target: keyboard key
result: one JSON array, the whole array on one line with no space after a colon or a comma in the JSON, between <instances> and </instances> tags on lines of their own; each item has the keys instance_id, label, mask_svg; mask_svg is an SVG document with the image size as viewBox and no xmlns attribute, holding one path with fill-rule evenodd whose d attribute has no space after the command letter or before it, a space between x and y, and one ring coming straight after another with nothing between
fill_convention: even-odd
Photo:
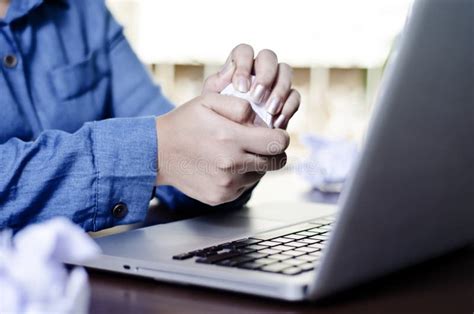
<instances>
[{"instance_id":1,"label":"keyboard key","mask_svg":"<svg viewBox=\"0 0 474 314\"><path fill-rule=\"evenodd\" d=\"M254 270L258 269L263 266L262 265L262 264L257 263L253 262L248 262L246 263L240 264L236 266L238 268Z\"/></svg>"},{"instance_id":2,"label":"keyboard key","mask_svg":"<svg viewBox=\"0 0 474 314\"><path fill-rule=\"evenodd\" d=\"M255 244L262 241L261 239L253 238L255 237L251 237L247 239L247 243L250 244Z\"/></svg>"},{"instance_id":3,"label":"keyboard key","mask_svg":"<svg viewBox=\"0 0 474 314\"><path fill-rule=\"evenodd\" d=\"M239 264L240 264L239 262L232 260L225 260L215 263L216 265L230 267L235 267Z\"/></svg>"},{"instance_id":4,"label":"keyboard key","mask_svg":"<svg viewBox=\"0 0 474 314\"><path fill-rule=\"evenodd\" d=\"M283 261L289 259L293 258L292 257L288 255L278 254L275 254L268 256L268 258L273 259L280 260L278 261Z\"/></svg>"},{"instance_id":5,"label":"keyboard key","mask_svg":"<svg viewBox=\"0 0 474 314\"><path fill-rule=\"evenodd\" d=\"M262 241L264 242L260 242L259 245L262 245L270 247L279 245L282 243L271 241Z\"/></svg>"},{"instance_id":6,"label":"keyboard key","mask_svg":"<svg viewBox=\"0 0 474 314\"><path fill-rule=\"evenodd\" d=\"M255 252L251 253L244 255L255 259L267 257L268 255L269 254L265 254L260 252Z\"/></svg>"},{"instance_id":7,"label":"keyboard key","mask_svg":"<svg viewBox=\"0 0 474 314\"><path fill-rule=\"evenodd\" d=\"M238 252L242 254L246 254L251 253L257 251L254 249L250 249L246 247L242 247L238 248L234 249L236 250L232 250Z\"/></svg>"},{"instance_id":8,"label":"keyboard key","mask_svg":"<svg viewBox=\"0 0 474 314\"><path fill-rule=\"evenodd\" d=\"M287 238L283 237L279 237L279 238L272 239L271 241L273 241L281 243L285 243L293 241L294 239Z\"/></svg>"},{"instance_id":9,"label":"keyboard key","mask_svg":"<svg viewBox=\"0 0 474 314\"><path fill-rule=\"evenodd\" d=\"M192 254L194 256L199 252L203 251L201 250L195 250L188 253Z\"/></svg>"},{"instance_id":10,"label":"keyboard key","mask_svg":"<svg viewBox=\"0 0 474 314\"><path fill-rule=\"evenodd\" d=\"M319 228L325 231L331 231L332 229L332 227L330 226L323 226Z\"/></svg>"},{"instance_id":11,"label":"keyboard key","mask_svg":"<svg viewBox=\"0 0 474 314\"><path fill-rule=\"evenodd\" d=\"M221 261L225 259L229 259L240 255L240 253L231 251L229 252L225 252L220 254L212 255L214 256L203 257L196 260L197 263L213 264L214 263Z\"/></svg>"},{"instance_id":12,"label":"keyboard key","mask_svg":"<svg viewBox=\"0 0 474 314\"><path fill-rule=\"evenodd\" d=\"M309 244L305 243L297 242L289 242L291 243L287 243L286 246L290 246L295 248L296 247L303 247Z\"/></svg>"},{"instance_id":13,"label":"keyboard key","mask_svg":"<svg viewBox=\"0 0 474 314\"><path fill-rule=\"evenodd\" d=\"M319 260L320 258L319 256L307 255L301 255L303 256L296 257L296 259L308 262L313 262Z\"/></svg>"},{"instance_id":14,"label":"keyboard key","mask_svg":"<svg viewBox=\"0 0 474 314\"><path fill-rule=\"evenodd\" d=\"M314 269L314 264L310 263L305 263L307 264L302 264L297 267L299 267L304 271L309 271Z\"/></svg>"},{"instance_id":15,"label":"keyboard key","mask_svg":"<svg viewBox=\"0 0 474 314\"><path fill-rule=\"evenodd\" d=\"M315 233L307 231L302 231L304 232L299 232L295 234L303 236L307 237L315 235Z\"/></svg>"},{"instance_id":16,"label":"keyboard key","mask_svg":"<svg viewBox=\"0 0 474 314\"><path fill-rule=\"evenodd\" d=\"M229 259L225 259L227 260L218 261L220 262L214 263L221 266L232 267L236 266L237 264L236 262Z\"/></svg>"},{"instance_id":17,"label":"keyboard key","mask_svg":"<svg viewBox=\"0 0 474 314\"><path fill-rule=\"evenodd\" d=\"M220 249L227 249L232 248L234 247L232 243L231 242L227 242L225 243L219 244L217 247Z\"/></svg>"},{"instance_id":18,"label":"keyboard key","mask_svg":"<svg viewBox=\"0 0 474 314\"><path fill-rule=\"evenodd\" d=\"M270 249L266 249L258 251L259 253L270 254L277 254L281 252L280 250Z\"/></svg>"},{"instance_id":19,"label":"keyboard key","mask_svg":"<svg viewBox=\"0 0 474 314\"><path fill-rule=\"evenodd\" d=\"M306 236L294 234L288 234L290 235L286 235L285 238L293 239L295 240L299 240L305 238L306 238Z\"/></svg>"},{"instance_id":20,"label":"keyboard key","mask_svg":"<svg viewBox=\"0 0 474 314\"><path fill-rule=\"evenodd\" d=\"M312 244L320 242L320 240L317 240L313 239L313 237L309 238L308 238L300 240L298 242L310 244Z\"/></svg>"},{"instance_id":21,"label":"keyboard key","mask_svg":"<svg viewBox=\"0 0 474 314\"><path fill-rule=\"evenodd\" d=\"M262 258L260 259L254 260L254 264L255 263L262 265L262 266L272 264L278 262L277 260L273 259L266 258Z\"/></svg>"},{"instance_id":22,"label":"keyboard key","mask_svg":"<svg viewBox=\"0 0 474 314\"><path fill-rule=\"evenodd\" d=\"M254 244L252 245L246 246L246 249L257 250L259 250L267 248L267 246L263 246L258 244Z\"/></svg>"},{"instance_id":23,"label":"keyboard key","mask_svg":"<svg viewBox=\"0 0 474 314\"><path fill-rule=\"evenodd\" d=\"M307 247L316 248L321 250L323 249L325 245L321 243L314 243L316 244L311 244Z\"/></svg>"},{"instance_id":24,"label":"keyboard key","mask_svg":"<svg viewBox=\"0 0 474 314\"><path fill-rule=\"evenodd\" d=\"M327 235L317 235L310 238L312 239L324 241L328 240L329 238L329 236Z\"/></svg>"},{"instance_id":25,"label":"keyboard key","mask_svg":"<svg viewBox=\"0 0 474 314\"><path fill-rule=\"evenodd\" d=\"M304 264L308 263L307 262L302 260L296 259L290 259L285 261L286 264L289 264L293 266L298 266Z\"/></svg>"},{"instance_id":26,"label":"keyboard key","mask_svg":"<svg viewBox=\"0 0 474 314\"><path fill-rule=\"evenodd\" d=\"M188 253L184 253L176 255L172 257L175 260L183 260L191 258L195 255L190 252Z\"/></svg>"},{"instance_id":27,"label":"keyboard key","mask_svg":"<svg viewBox=\"0 0 474 314\"><path fill-rule=\"evenodd\" d=\"M272 249L283 251L291 250L295 248L291 246L281 245L280 245L278 246L272 247ZM292 239L291 241L293 241Z\"/></svg>"},{"instance_id":28,"label":"keyboard key","mask_svg":"<svg viewBox=\"0 0 474 314\"><path fill-rule=\"evenodd\" d=\"M249 243L254 241L247 239L249 238L243 238L245 239L241 239L234 241L232 241L231 244L234 247L239 247L249 245L254 243Z\"/></svg>"},{"instance_id":29,"label":"keyboard key","mask_svg":"<svg viewBox=\"0 0 474 314\"><path fill-rule=\"evenodd\" d=\"M217 251L219 250L217 246L210 246L212 247L208 247L201 250L202 251Z\"/></svg>"},{"instance_id":30,"label":"keyboard key","mask_svg":"<svg viewBox=\"0 0 474 314\"><path fill-rule=\"evenodd\" d=\"M321 257L322 256L322 252L320 251L316 252L310 253L308 254L312 256Z\"/></svg>"},{"instance_id":31,"label":"keyboard key","mask_svg":"<svg viewBox=\"0 0 474 314\"><path fill-rule=\"evenodd\" d=\"M252 261L254 260L254 258L247 256L238 256L236 257L232 258L229 260L235 264L233 265L235 265Z\"/></svg>"},{"instance_id":32,"label":"keyboard key","mask_svg":"<svg viewBox=\"0 0 474 314\"><path fill-rule=\"evenodd\" d=\"M201 250L197 250L199 251L194 251L194 256L199 257L206 257L214 255L218 254L217 253L216 251L211 251Z\"/></svg>"},{"instance_id":33,"label":"keyboard key","mask_svg":"<svg viewBox=\"0 0 474 314\"><path fill-rule=\"evenodd\" d=\"M261 268L260 270L268 272L278 273L287 268L291 267L292 266L284 263L273 263L275 264L268 265Z\"/></svg>"},{"instance_id":34,"label":"keyboard key","mask_svg":"<svg viewBox=\"0 0 474 314\"><path fill-rule=\"evenodd\" d=\"M280 254L282 254L291 256L295 257L307 254L304 252L292 250L290 251L285 251Z\"/></svg>"},{"instance_id":35,"label":"keyboard key","mask_svg":"<svg viewBox=\"0 0 474 314\"><path fill-rule=\"evenodd\" d=\"M286 275L296 275L301 273L303 271L300 268L296 267L289 267L291 268L287 268L281 271L283 272L280 272Z\"/></svg>"},{"instance_id":36,"label":"keyboard key","mask_svg":"<svg viewBox=\"0 0 474 314\"><path fill-rule=\"evenodd\" d=\"M305 247L299 247L301 248L296 248L295 250L307 253L311 253L321 250L317 248Z\"/></svg>"}]
</instances>

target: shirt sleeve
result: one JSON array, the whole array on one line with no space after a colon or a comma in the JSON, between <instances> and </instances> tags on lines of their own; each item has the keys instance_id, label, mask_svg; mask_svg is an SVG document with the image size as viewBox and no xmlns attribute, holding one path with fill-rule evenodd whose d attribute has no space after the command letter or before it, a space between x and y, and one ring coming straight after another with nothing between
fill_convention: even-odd
<instances>
[{"instance_id":1,"label":"shirt sleeve","mask_svg":"<svg viewBox=\"0 0 474 314\"><path fill-rule=\"evenodd\" d=\"M65 216L88 231L95 231L116 225L137 222L145 218L156 178L157 152L155 119L151 117L111 119L97 122L86 123L83 127L73 134L55 130L45 131L34 142L26 142L13 138L0 146L0 228L10 228L17 230L30 223L45 220L54 216ZM122 204L120 215L116 215L113 210L117 204Z\"/></svg>"}]
</instances>

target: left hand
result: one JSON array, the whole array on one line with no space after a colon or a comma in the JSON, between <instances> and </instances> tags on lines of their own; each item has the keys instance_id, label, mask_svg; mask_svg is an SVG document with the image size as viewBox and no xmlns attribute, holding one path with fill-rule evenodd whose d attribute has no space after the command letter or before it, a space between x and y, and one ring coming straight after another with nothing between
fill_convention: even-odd
<instances>
[{"instance_id":1,"label":"left hand","mask_svg":"<svg viewBox=\"0 0 474 314\"><path fill-rule=\"evenodd\" d=\"M219 72L207 78L203 90L203 94L210 93L220 93L228 84L233 83L235 89L245 93L249 91L256 102L261 103L265 103L267 111L274 116L274 127L279 128L286 129L289 121L299 108L301 98L299 92L292 88L293 70L287 63L278 63L277 55L273 51L266 49L260 51L254 58L254 51L252 47L246 44L240 44L232 50L225 64ZM252 85L250 77L253 73L256 77L255 81Z\"/></svg>"}]
</instances>

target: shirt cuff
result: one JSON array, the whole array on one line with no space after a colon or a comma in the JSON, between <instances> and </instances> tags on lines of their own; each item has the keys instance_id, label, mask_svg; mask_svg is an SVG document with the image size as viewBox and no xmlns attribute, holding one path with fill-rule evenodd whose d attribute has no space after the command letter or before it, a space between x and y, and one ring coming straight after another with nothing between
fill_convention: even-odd
<instances>
[{"instance_id":1,"label":"shirt cuff","mask_svg":"<svg viewBox=\"0 0 474 314\"><path fill-rule=\"evenodd\" d=\"M157 146L156 125L154 117L144 117L142 118L118 118L94 122L92 127L93 153L96 172L95 197L95 210L93 222L94 231L120 224L128 224L141 221L145 219L155 183L157 174Z\"/></svg>"}]
</instances>

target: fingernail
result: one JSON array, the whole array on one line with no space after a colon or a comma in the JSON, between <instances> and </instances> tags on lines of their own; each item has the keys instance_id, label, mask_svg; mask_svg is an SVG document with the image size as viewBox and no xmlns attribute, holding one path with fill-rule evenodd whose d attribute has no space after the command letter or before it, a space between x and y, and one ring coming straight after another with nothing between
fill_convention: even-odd
<instances>
[{"instance_id":1,"label":"fingernail","mask_svg":"<svg viewBox=\"0 0 474 314\"><path fill-rule=\"evenodd\" d=\"M238 80L238 84L237 88L240 92L245 93L247 93L249 89L249 83L248 79L247 79L243 77L239 77Z\"/></svg>"},{"instance_id":2,"label":"fingernail","mask_svg":"<svg viewBox=\"0 0 474 314\"><path fill-rule=\"evenodd\" d=\"M283 124L286 118L285 115L281 114L280 114L274 123L274 127L277 128L281 128L281 127Z\"/></svg>"},{"instance_id":3,"label":"fingernail","mask_svg":"<svg viewBox=\"0 0 474 314\"><path fill-rule=\"evenodd\" d=\"M270 101L267 104L267 112L271 114L271 115L275 115L276 114L279 107L280 102L279 98L275 97L272 97Z\"/></svg>"},{"instance_id":4,"label":"fingernail","mask_svg":"<svg viewBox=\"0 0 474 314\"><path fill-rule=\"evenodd\" d=\"M258 84L255 88L253 92L252 93L252 97L256 102L260 103L262 100L265 93L265 89L262 85Z\"/></svg>"}]
</instances>

